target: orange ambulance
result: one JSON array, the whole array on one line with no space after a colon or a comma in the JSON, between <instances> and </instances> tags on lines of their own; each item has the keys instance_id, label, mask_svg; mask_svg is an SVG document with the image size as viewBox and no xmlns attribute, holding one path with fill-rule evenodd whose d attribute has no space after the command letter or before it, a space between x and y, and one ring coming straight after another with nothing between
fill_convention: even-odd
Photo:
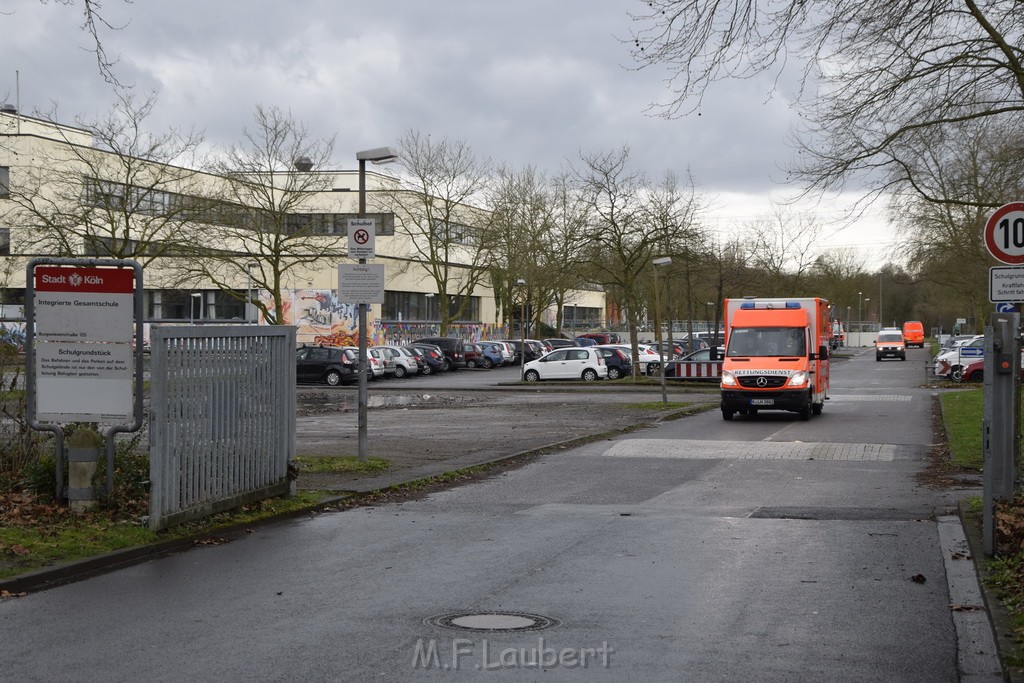
<instances>
[{"instance_id":1,"label":"orange ambulance","mask_svg":"<svg viewBox=\"0 0 1024 683\"><path fill-rule=\"evenodd\" d=\"M748 297L743 299L728 299L724 300L725 348L721 380L721 409L724 420L731 420L735 414L754 416L760 410L784 410L796 412L803 421L821 413L829 391L830 304L826 299L817 298L769 299Z\"/></svg>"}]
</instances>

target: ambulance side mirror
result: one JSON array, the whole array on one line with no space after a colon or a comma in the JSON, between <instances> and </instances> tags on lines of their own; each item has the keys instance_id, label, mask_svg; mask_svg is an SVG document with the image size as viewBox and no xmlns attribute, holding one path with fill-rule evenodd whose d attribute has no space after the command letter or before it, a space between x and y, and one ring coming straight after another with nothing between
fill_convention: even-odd
<instances>
[{"instance_id":1,"label":"ambulance side mirror","mask_svg":"<svg viewBox=\"0 0 1024 683\"><path fill-rule=\"evenodd\" d=\"M827 344L824 344L820 346L819 345L817 354L811 353L809 358L812 360L827 360L829 357L829 349Z\"/></svg>"}]
</instances>

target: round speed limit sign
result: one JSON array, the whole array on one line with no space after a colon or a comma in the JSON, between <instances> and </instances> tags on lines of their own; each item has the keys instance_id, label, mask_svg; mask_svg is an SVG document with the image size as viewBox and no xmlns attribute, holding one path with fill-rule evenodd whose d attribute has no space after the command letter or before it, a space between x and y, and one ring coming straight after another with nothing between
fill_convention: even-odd
<instances>
[{"instance_id":1,"label":"round speed limit sign","mask_svg":"<svg viewBox=\"0 0 1024 683\"><path fill-rule=\"evenodd\" d=\"M1024 264L1024 202L1012 202L1002 206L991 215L986 223L984 231L984 240L989 253L1000 262L1013 265Z\"/></svg>"}]
</instances>

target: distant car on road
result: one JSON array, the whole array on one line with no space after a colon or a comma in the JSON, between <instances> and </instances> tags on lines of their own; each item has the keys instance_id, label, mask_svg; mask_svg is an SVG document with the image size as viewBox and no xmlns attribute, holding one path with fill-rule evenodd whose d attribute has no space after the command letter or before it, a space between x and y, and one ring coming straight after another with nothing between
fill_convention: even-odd
<instances>
[{"instance_id":1,"label":"distant car on road","mask_svg":"<svg viewBox=\"0 0 1024 683\"><path fill-rule=\"evenodd\" d=\"M906 345L901 331L897 329L883 329L879 333L875 342L876 354L876 361L880 361L884 358L897 358L902 361L906 361Z\"/></svg>"},{"instance_id":2,"label":"distant car on road","mask_svg":"<svg viewBox=\"0 0 1024 683\"><path fill-rule=\"evenodd\" d=\"M903 326L902 331L907 348L915 346L923 349L925 339L924 328L922 323L918 321L906 321Z\"/></svg>"},{"instance_id":3,"label":"distant car on road","mask_svg":"<svg viewBox=\"0 0 1024 683\"><path fill-rule=\"evenodd\" d=\"M594 348L571 347L553 351L546 354L538 359L525 364L523 379L528 382L559 379L566 380L581 379L585 381L592 381L608 377L608 369L598 349Z\"/></svg>"}]
</instances>

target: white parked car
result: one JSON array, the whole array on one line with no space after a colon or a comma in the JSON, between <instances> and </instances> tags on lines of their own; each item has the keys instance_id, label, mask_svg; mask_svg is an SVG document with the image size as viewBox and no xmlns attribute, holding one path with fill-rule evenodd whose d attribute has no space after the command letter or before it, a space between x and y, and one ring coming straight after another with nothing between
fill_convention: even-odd
<instances>
[{"instance_id":1,"label":"white parked car","mask_svg":"<svg viewBox=\"0 0 1024 683\"><path fill-rule=\"evenodd\" d=\"M373 379L377 379L385 376L385 367L383 358L381 352L372 350L372 347L367 347L366 352L367 365L371 373L366 376L368 380ZM343 347L350 349L354 352L356 358L358 358L358 347Z\"/></svg>"},{"instance_id":2,"label":"white parked car","mask_svg":"<svg viewBox=\"0 0 1024 683\"><path fill-rule=\"evenodd\" d=\"M388 345L380 345L372 348L379 349L394 361L394 375L399 378L417 374L419 371L419 365L414 355L408 350L398 346Z\"/></svg>"},{"instance_id":3,"label":"white parked car","mask_svg":"<svg viewBox=\"0 0 1024 683\"><path fill-rule=\"evenodd\" d=\"M552 351L535 360L525 363L523 379L528 382L557 379L590 381L607 378L608 368L597 348L569 347Z\"/></svg>"},{"instance_id":4,"label":"white parked car","mask_svg":"<svg viewBox=\"0 0 1024 683\"><path fill-rule=\"evenodd\" d=\"M661 358L656 349L646 344L638 343L638 357L637 359L638 369L641 374L650 375L656 375L660 366ZM621 350L632 360L632 351L630 345L626 344L607 344L599 346L606 348L611 348ZM665 360L670 360L667 356Z\"/></svg>"},{"instance_id":5,"label":"white parked car","mask_svg":"<svg viewBox=\"0 0 1024 683\"><path fill-rule=\"evenodd\" d=\"M949 350L941 353L935 358L933 369L934 375L944 377L958 382L965 366L984 357L984 335L976 335L972 338L956 342L955 346Z\"/></svg>"}]
</instances>

